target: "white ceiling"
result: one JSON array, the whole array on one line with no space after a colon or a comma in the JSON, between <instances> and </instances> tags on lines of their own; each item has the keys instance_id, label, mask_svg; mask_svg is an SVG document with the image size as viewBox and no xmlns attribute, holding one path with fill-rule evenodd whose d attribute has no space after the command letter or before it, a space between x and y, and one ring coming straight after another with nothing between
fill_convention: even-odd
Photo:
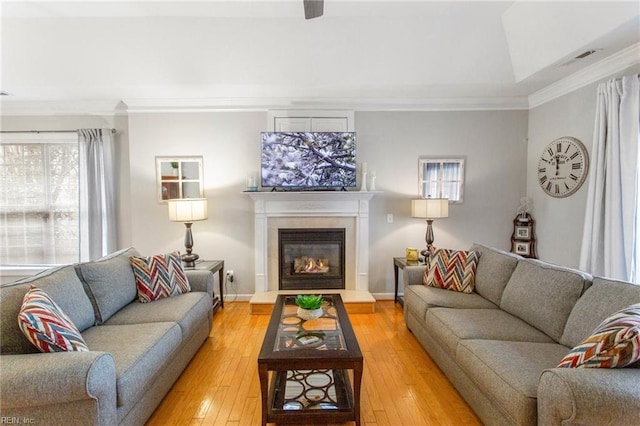
<instances>
[{"instance_id":1,"label":"white ceiling","mask_svg":"<svg viewBox=\"0 0 640 426\"><path fill-rule=\"evenodd\" d=\"M486 106L528 108L528 97L584 69L627 51L624 61L640 60L640 1L517 2L469 2L325 0L324 17L304 21L302 0L258 1L60 2L1 1L1 63L0 89L12 95L2 97L3 113L20 112L33 108L93 112L112 110L123 103L135 109L202 108L343 107L398 108ZM571 59L589 48L598 52L579 62Z\"/></svg>"}]
</instances>

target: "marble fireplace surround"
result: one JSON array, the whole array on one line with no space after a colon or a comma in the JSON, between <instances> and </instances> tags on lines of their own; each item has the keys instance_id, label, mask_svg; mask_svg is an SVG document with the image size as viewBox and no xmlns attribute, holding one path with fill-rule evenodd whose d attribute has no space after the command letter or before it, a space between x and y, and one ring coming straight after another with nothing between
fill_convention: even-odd
<instances>
[{"instance_id":1,"label":"marble fireplace surround","mask_svg":"<svg viewBox=\"0 0 640 426\"><path fill-rule=\"evenodd\" d=\"M255 293L253 299L261 299L262 294L278 294L278 249L277 232L278 228L345 228L345 254L346 280L345 287L348 293L364 293L373 299L369 292L369 202L376 192L352 191L306 191L302 192L246 192L254 202L254 245L255 267Z\"/></svg>"}]
</instances>

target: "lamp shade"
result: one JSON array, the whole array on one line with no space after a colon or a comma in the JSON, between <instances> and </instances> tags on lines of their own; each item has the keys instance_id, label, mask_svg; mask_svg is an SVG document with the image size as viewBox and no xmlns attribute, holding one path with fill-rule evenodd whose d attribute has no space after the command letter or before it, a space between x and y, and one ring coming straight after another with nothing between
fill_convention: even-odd
<instances>
[{"instance_id":1,"label":"lamp shade","mask_svg":"<svg viewBox=\"0 0 640 426\"><path fill-rule=\"evenodd\" d=\"M426 198L424 199L417 199L411 200L411 216L415 218L422 218L429 219L444 218L448 217L448 199L444 198Z\"/></svg>"},{"instance_id":2,"label":"lamp shade","mask_svg":"<svg viewBox=\"0 0 640 426\"><path fill-rule=\"evenodd\" d=\"M169 219L172 221L185 222L192 222L207 219L207 198L187 198L185 199L172 199L168 200Z\"/></svg>"}]
</instances>

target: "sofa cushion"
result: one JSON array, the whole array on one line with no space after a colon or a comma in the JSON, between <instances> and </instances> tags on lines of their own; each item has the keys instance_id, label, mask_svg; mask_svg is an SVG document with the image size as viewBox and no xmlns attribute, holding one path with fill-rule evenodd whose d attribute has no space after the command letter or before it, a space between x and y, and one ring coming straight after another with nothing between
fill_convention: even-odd
<instances>
[{"instance_id":1,"label":"sofa cushion","mask_svg":"<svg viewBox=\"0 0 640 426\"><path fill-rule=\"evenodd\" d=\"M94 311L90 301L72 266L64 266L57 268L52 268L34 276L17 281L0 287L0 328L2 332L2 338L0 342L0 350L2 354L34 353L38 351L29 341L20 330L17 319L25 295L32 284L46 292L49 296L71 320L81 332L94 324Z\"/></svg>"},{"instance_id":2,"label":"sofa cushion","mask_svg":"<svg viewBox=\"0 0 640 426\"><path fill-rule=\"evenodd\" d=\"M640 303L640 286L631 283L606 279L594 276L593 283L578 300L572 310L564 330L560 343L569 347L574 347L591 335L594 329L613 313L633 304Z\"/></svg>"},{"instance_id":3,"label":"sofa cushion","mask_svg":"<svg viewBox=\"0 0 640 426\"><path fill-rule=\"evenodd\" d=\"M424 285L435 287L466 293L471 293L474 289L476 269L480 253L472 251L471 252L446 249L438 249L429 256L428 266L424 274Z\"/></svg>"},{"instance_id":4,"label":"sofa cushion","mask_svg":"<svg viewBox=\"0 0 640 426\"><path fill-rule=\"evenodd\" d=\"M419 318L424 319L428 309L434 307L462 308L491 309L497 309L497 306L476 293L465 293L455 292L433 287L428 287L424 285L411 285L405 287L405 302L407 308L419 316Z\"/></svg>"},{"instance_id":5,"label":"sofa cushion","mask_svg":"<svg viewBox=\"0 0 640 426\"><path fill-rule=\"evenodd\" d=\"M18 323L21 330L28 340L42 352L58 352L85 351L89 350L79 331L70 319L44 291L32 285L24 297L18 317Z\"/></svg>"},{"instance_id":6,"label":"sofa cushion","mask_svg":"<svg viewBox=\"0 0 640 426\"><path fill-rule=\"evenodd\" d=\"M476 251L480 253L480 260L476 269L475 292L499 306L504 289L517 265L520 256L504 251L482 245L476 243L471 246L470 250Z\"/></svg>"},{"instance_id":7,"label":"sofa cushion","mask_svg":"<svg viewBox=\"0 0 640 426\"><path fill-rule=\"evenodd\" d=\"M212 311L212 298L208 293L200 292L189 293L159 300L153 303L141 303L133 302L111 317L106 323L106 325L114 325L133 324L155 322L177 322L180 326L184 341L195 333L195 328L201 325L200 319L208 317L208 311Z\"/></svg>"},{"instance_id":8,"label":"sofa cushion","mask_svg":"<svg viewBox=\"0 0 640 426\"><path fill-rule=\"evenodd\" d=\"M500 305L502 309L522 319L552 337L555 341L559 341L570 313L576 302L581 295L590 284L591 276L583 272L528 259L524 259L519 261L517 266L504 290Z\"/></svg>"},{"instance_id":9,"label":"sofa cushion","mask_svg":"<svg viewBox=\"0 0 640 426\"><path fill-rule=\"evenodd\" d=\"M537 392L540 374L547 368L553 368L568 350L565 346L554 343L499 341L489 340L466 340L460 342L456 355L456 359L463 370L485 395L491 395L492 399L512 421L513 424L526 425L535 425L537 417Z\"/></svg>"},{"instance_id":10,"label":"sofa cushion","mask_svg":"<svg viewBox=\"0 0 640 426\"><path fill-rule=\"evenodd\" d=\"M625 367L640 360L640 304L635 304L619 311L604 320L585 341L575 347L563 358L558 367L568 367L612 368Z\"/></svg>"},{"instance_id":11,"label":"sofa cushion","mask_svg":"<svg viewBox=\"0 0 640 426\"><path fill-rule=\"evenodd\" d=\"M108 352L113 356L116 369L116 381L117 403L118 407L135 405L144 392L153 385L154 377L160 373L166 366L173 361L173 355L179 348L182 340L180 327L176 323L170 322L121 325L105 325L93 327L82 333L85 340L92 350Z\"/></svg>"},{"instance_id":12,"label":"sofa cushion","mask_svg":"<svg viewBox=\"0 0 640 426\"><path fill-rule=\"evenodd\" d=\"M95 261L78 264L78 273L83 281L94 306L96 314L94 320L97 325L102 324L112 315L134 300L136 296L136 290L135 279L129 261L129 256L138 255L137 251L133 248L128 248L113 253Z\"/></svg>"},{"instance_id":13,"label":"sofa cushion","mask_svg":"<svg viewBox=\"0 0 640 426\"><path fill-rule=\"evenodd\" d=\"M189 292L190 288L188 280L182 266L182 262L178 253L158 254L146 257L141 257L131 256L129 259L133 269L137 288L138 300L143 303L155 301L164 298Z\"/></svg>"},{"instance_id":14,"label":"sofa cushion","mask_svg":"<svg viewBox=\"0 0 640 426\"><path fill-rule=\"evenodd\" d=\"M447 350L450 354L454 355L459 342L465 339L476 339L522 341L546 343L553 342L551 338L522 320L499 309L466 309L432 308L427 311L426 318L426 326L428 330Z\"/></svg>"}]
</instances>

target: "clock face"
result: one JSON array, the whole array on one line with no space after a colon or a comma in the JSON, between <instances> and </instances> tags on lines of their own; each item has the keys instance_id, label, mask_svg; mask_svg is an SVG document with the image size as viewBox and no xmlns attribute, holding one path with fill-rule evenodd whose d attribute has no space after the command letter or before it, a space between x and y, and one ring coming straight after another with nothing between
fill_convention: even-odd
<instances>
[{"instance_id":1,"label":"clock face","mask_svg":"<svg viewBox=\"0 0 640 426\"><path fill-rule=\"evenodd\" d=\"M548 195L559 198L568 196L577 191L585 180L588 170L588 153L584 146L578 139L570 137L562 137L551 142L544 150L539 160L538 167L538 181L541 187Z\"/></svg>"}]
</instances>

